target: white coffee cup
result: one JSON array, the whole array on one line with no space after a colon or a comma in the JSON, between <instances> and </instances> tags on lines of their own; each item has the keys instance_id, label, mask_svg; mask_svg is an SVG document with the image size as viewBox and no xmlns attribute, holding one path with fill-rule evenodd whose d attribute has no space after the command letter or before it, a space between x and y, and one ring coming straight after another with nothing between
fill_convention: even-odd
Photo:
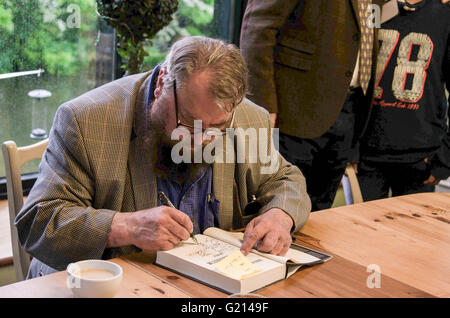
<instances>
[{"instance_id":1,"label":"white coffee cup","mask_svg":"<svg viewBox=\"0 0 450 318\"><path fill-rule=\"evenodd\" d=\"M83 298L107 298L114 297L120 286L122 279L123 272L121 266L109 261L92 259L69 264L67 268L67 285L72 291L75 296Z\"/></svg>"}]
</instances>

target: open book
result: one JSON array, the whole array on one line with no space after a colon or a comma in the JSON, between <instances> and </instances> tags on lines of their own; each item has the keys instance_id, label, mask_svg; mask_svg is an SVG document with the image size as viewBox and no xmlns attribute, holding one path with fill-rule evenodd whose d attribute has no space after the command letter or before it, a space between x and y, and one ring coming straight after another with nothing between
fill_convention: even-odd
<instances>
[{"instance_id":1,"label":"open book","mask_svg":"<svg viewBox=\"0 0 450 318\"><path fill-rule=\"evenodd\" d=\"M290 276L303 266L310 266L321 263L331 258L331 256L301 247L294 249L292 245L287 254L283 257L260 252L254 249L245 257L239 250L242 243L243 233L229 232L216 228L210 227L203 234L194 235L199 244L194 243L191 238L182 242L173 249L168 251L161 251L157 253L156 264L213 287L229 293L249 293ZM304 252L300 249L311 251L312 253Z\"/></svg>"}]
</instances>

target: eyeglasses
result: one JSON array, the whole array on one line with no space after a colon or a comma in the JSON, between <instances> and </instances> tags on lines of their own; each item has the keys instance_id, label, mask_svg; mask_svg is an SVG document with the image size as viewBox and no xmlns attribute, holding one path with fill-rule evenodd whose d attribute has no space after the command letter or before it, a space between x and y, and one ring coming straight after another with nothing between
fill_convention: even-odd
<instances>
[{"instance_id":1,"label":"eyeglasses","mask_svg":"<svg viewBox=\"0 0 450 318\"><path fill-rule=\"evenodd\" d=\"M174 81L173 88L174 97L175 103L176 122L177 124L176 128L183 127L184 127L191 131L191 132L194 131L194 125L192 125L186 124L181 122L179 111L177 95L176 90L176 81ZM235 112L233 109L233 114L230 123L225 129L221 130L217 128L208 128L206 129L202 128L202 133L210 137L213 136L224 136L226 133L226 129L228 128L232 128L234 123Z\"/></svg>"}]
</instances>

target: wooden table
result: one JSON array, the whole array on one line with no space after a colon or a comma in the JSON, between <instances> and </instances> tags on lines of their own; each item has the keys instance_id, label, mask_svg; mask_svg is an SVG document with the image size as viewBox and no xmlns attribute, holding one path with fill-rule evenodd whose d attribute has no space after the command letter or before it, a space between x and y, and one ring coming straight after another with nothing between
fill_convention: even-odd
<instances>
[{"instance_id":1,"label":"wooden table","mask_svg":"<svg viewBox=\"0 0 450 318\"><path fill-rule=\"evenodd\" d=\"M315 246L323 248L348 260L366 267L370 264L377 264L380 268L382 273L401 282L414 287L438 297L450 297L450 193L425 193L368 202L314 213L301 232L305 241L309 241Z\"/></svg>"},{"instance_id":2,"label":"wooden table","mask_svg":"<svg viewBox=\"0 0 450 318\"><path fill-rule=\"evenodd\" d=\"M123 275L121 287L116 296L122 298L134 298L139 297L160 298L164 297L171 298L186 298L191 296L177 288L166 284L159 279L146 273L130 263L122 259L118 258L111 261L120 265L123 270ZM66 283L67 275L65 271L61 271L50 275L20 282L2 287L0 289L0 298L5 297L21 297L26 298L30 297L51 298L70 298L74 297L70 289L68 289Z\"/></svg>"},{"instance_id":3,"label":"wooden table","mask_svg":"<svg viewBox=\"0 0 450 318\"><path fill-rule=\"evenodd\" d=\"M285 280L264 288L256 293L271 297L450 297L450 194L431 193L399 197L326 210L313 213L306 225L297 236L297 243L330 253L335 257L327 263L304 269ZM117 297L225 297L226 294L154 265L155 253L140 253L113 260L122 266L124 270L123 282ZM71 292L65 286L66 272L61 272L47 276L6 286L0 288L0 297L72 297ZM366 281L371 273L366 270L369 264L377 264L381 270L380 288L369 288Z\"/></svg>"}]
</instances>

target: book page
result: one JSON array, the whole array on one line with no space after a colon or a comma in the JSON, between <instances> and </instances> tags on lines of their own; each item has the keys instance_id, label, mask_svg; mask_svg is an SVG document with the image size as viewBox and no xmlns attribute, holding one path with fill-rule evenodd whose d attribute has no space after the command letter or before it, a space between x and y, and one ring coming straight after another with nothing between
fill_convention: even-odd
<instances>
[{"instance_id":1,"label":"book page","mask_svg":"<svg viewBox=\"0 0 450 318\"><path fill-rule=\"evenodd\" d=\"M239 250L236 246L209 236L198 234L194 236L200 244L196 244L190 237L188 240L181 242L173 249L168 251L164 251L164 253L172 254L178 257L206 268L219 272L215 265L234 252ZM260 256L256 254L251 253L245 258L251 263L259 269L263 271L271 269L280 265L280 264L269 259Z\"/></svg>"},{"instance_id":2,"label":"book page","mask_svg":"<svg viewBox=\"0 0 450 318\"><path fill-rule=\"evenodd\" d=\"M203 233L205 235L216 238L223 241L233 245L238 248L240 248L242 244L242 241L243 233L226 231L215 227L211 227L206 229Z\"/></svg>"},{"instance_id":3,"label":"book page","mask_svg":"<svg viewBox=\"0 0 450 318\"><path fill-rule=\"evenodd\" d=\"M187 240L182 242L177 246L175 248L177 256L188 258L191 262L213 265L221 260L236 250L235 246L208 236L199 234L194 236L198 240L198 245L190 238Z\"/></svg>"},{"instance_id":4,"label":"book page","mask_svg":"<svg viewBox=\"0 0 450 318\"><path fill-rule=\"evenodd\" d=\"M313 256L294 249L289 249L285 256L279 256L261 252L253 248L251 252L281 263L287 263L289 260L291 263L302 264L306 264L314 262L319 261L319 259ZM222 230L218 228L212 227L205 230L204 233L206 235L211 236L240 248L242 244L244 233L240 232L231 232Z\"/></svg>"},{"instance_id":5,"label":"book page","mask_svg":"<svg viewBox=\"0 0 450 318\"><path fill-rule=\"evenodd\" d=\"M235 251L214 265L216 268L224 274L230 277L240 280L250 277L262 271L248 260L239 250L235 250Z\"/></svg>"}]
</instances>

